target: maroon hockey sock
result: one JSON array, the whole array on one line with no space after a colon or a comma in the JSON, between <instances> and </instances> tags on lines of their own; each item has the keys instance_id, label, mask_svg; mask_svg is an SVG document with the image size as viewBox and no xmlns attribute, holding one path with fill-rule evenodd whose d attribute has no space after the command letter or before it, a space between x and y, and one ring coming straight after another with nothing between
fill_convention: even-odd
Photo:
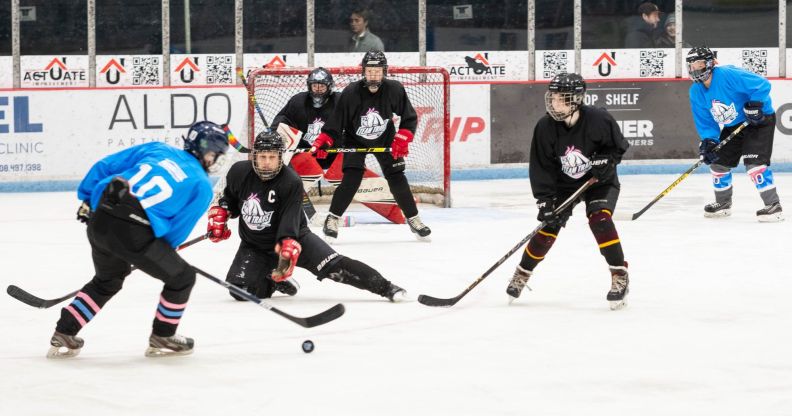
<instances>
[{"instance_id":1,"label":"maroon hockey sock","mask_svg":"<svg viewBox=\"0 0 792 416\"><path fill-rule=\"evenodd\" d=\"M624 256L618 234L612 219L610 211L605 210L601 210L592 214L589 218L589 225L592 232L599 247L601 253L605 258L609 265L622 265L624 262Z\"/></svg>"}]
</instances>

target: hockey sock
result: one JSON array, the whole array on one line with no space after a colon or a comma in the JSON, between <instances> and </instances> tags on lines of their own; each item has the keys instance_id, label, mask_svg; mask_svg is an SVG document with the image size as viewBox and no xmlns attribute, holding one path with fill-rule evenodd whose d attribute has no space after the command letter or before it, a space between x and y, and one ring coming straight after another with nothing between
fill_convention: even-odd
<instances>
[{"instance_id":1,"label":"hockey sock","mask_svg":"<svg viewBox=\"0 0 792 416\"><path fill-rule=\"evenodd\" d=\"M530 239L524 251L519 265L524 269L531 271L542 261L556 240L561 227L544 227L535 235Z\"/></svg>"},{"instance_id":2,"label":"hockey sock","mask_svg":"<svg viewBox=\"0 0 792 416\"><path fill-rule=\"evenodd\" d=\"M607 263L612 266L622 266L624 263L624 256L618 234L611 216L611 212L607 210L598 210L589 217L589 226L599 246L600 252L605 258Z\"/></svg>"},{"instance_id":3,"label":"hockey sock","mask_svg":"<svg viewBox=\"0 0 792 416\"><path fill-rule=\"evenodd\" d=\"M765 205L769 205L780 202L777 192L774 182L773 173L769 166L765 165L751 165L746 166L748 175L758 191Z\"/></svg>"},{"instance_id":4,"label":"hockey sock","mask_svg":"<svg viewBox=\"0 0 792 416\"><path fill-rule=\"evenodd\" d=\"M418 215L418 211L414 197L409 187L409 185L404 172L399 172L385 177L394 198L407 219Z\"/></svg>"},{"instance_id":5,"label":"hockey sock","mask_svg":"<svg viewBox=\"0 0 792 416\"><path fill-rule=\"evenodd\" d=\"M185 268L183 272L170 282L166 282L165 287L163 288L153 323L152 334L166 338L175 334L184 310L186 308L189 297L195 282L195 272L190 268Z\"/></svg>"},{"instance_id":6,"label":"hockey sock","mask_svg":"<svg viewBox=\"0 0 792 416\"><path fill-rule=\"evenodd\" d=\"M339 217L342 216L352 201L361 183L364 172L362 169L345 169L340 185L336 189L331 202L330 212Z\"/></svg>"},{"instance_id":7,"label":"hockey sock","mask_svg":"<svg viewBox=\"0 0 792 416\"><path fill-rule=\"evenodd\" d=\"M732 174L730 168L721 165L713 164L711 167L711 171L716 200L719 203L724 203L731 202L733 190L732 185Z\"/></svg>"},{"instance_id":8,"label":"hockey sock","mask_svg":"<svg viewBox=\"0 0 792 416\"><path fill-rule=\"evenodd\" d=\"M90 282L85 285L70 304L61 310L61 316L56 325L56 330L61 333L69 335L75 335L96 316L104 305L120 290L123 284L123 277L109 280L101 280L94 277Z\"/></svg>"},{"instance_id":9,"label":"hockey sock","mask_svg":"<svg viewBox=\"0 0 792 416\"><path fill-rule=\"evenodd\" d=\"M343 256L340 257L342 258L333 264L325 277L337 282L349 285L359 289L366 290L378 295L387 297L391 282L384 278L379 272L362 262Z\"/></svg>"}]
</instances>

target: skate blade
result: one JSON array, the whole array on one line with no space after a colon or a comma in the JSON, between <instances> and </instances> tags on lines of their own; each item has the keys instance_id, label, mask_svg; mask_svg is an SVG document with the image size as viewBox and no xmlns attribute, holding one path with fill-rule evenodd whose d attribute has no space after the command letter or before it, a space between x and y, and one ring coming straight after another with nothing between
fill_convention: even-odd
<instances>
[{"instance_id":1,"label":"skate blade","mask_svg":"<svg viewBox=\"0 0 792 416\"><path fill-rule=\"evenodd\" d=\"M414 233L415 236L418 241L425 242L431 242L431 236L429 235L423 237L419 235Z\"/></svg>"},{"instance_id":2,"label":"skate blade","mask_svg":"<svg viewBox=\"0 0 792 416\"><path fill-rule=\"evenodd\" d=\"M720 218L727 217L731 216L731 211L730 209L727 209L719 211L712 213L706 212L704 213L704 217L709 218Z\"/></svg>"},{"instance_id":3,"label":"skate blade","mask_svg":"<svg viewBox=\"0 0 792 416\"><path fill-rule=\"evenodd\" d=\"M324 235L324 241L328 244L330 245L334 244L337 238L328 235Z\"/></svg>"},{"instance_id":4,"label":"skate blade","mask_svg":"<svg viewBox=\"0 0 792 416\"><path fill-rule=\"evenodd\" d=\"M768 223L785 221L781 212L779 212L779 213L757 216L758 221Z\"/></svg>"},{"instance_id":5,"label":"skate blade","mask_svg":"<svg viewBox=\"0 0 792 416\"><path fill-rule=\"evenodd\" d=\"M75 349L70 349L66 347L61 347L51 346L47 353L46 357L49 359L66 359L75 357L80 354L81 348Z\"/></svg>"},{"instance_id":6,"label":"skate blade","mask_svg":"<svg viewBox=\"0 0 792 416\"><path fill-rule=\"evenodd\" d=\"M407 291L400 291L395 294L392 299L388 300L392 303L399 303L410 302L414 300L405 292Z\"/></svg>"},{"instance_id":7,"label":"skate blade","mask_svg":"<svg viewBox=\"0 0 792 416\"><path fill-rule=\"evenodd\" d=\"M620 310L627 306L626 297L625 299L613 301L609 301L609 306L612 311Z\"/></svg>"},{"instance_id":8,"label":"skate blade","mask_svg":"<svg viewBox=\"0 0 792 416\"><path fill-rule=\"evenodd\" d=\"M145 357L154 358L166 357L173 356L180 356L189 355L193 353L193 349L186 350L182 351L174 351L169 349L152 347L148 347L145 352Z\"/></svg>"}]
</instances>

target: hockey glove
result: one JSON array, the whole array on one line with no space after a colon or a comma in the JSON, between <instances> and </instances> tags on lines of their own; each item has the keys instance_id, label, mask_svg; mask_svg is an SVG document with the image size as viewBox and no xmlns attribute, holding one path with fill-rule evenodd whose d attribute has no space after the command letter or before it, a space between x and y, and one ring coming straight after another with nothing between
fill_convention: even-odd
<instances>
[{"instance_id":1,"label":"hockey glove","mask_svg":"<svg viewBox=\"0 0 792 416\"><path fill-rule=\"evenodd\" d=\"M744 105L744 113L749 124L756 126L762 126L765 122L765 116L763 112L763 103L759 101L747 101Z\"/></svg>"},{"instance_id":2,"label":"hockey glove","mask_svg":"<svg viewBox=\"0 0 792 416\"><path fill-rule=\"evenodd\" d=\"M207 233L211 242L219 242L228 239L231 235L231 230L227 228L228 211L226 207L220 206L214 206L209 209L208 216Z\"/></svg>"},{"instance_id":3,"label":"hockey glove","mask_svg":"<svg viewBox=\"0 0 792 416\"><path fill-rule=\"evenodd\" d=\"M272 280L276 282L281 282L287 279L291 276L296 265L301 251L301 244L292 238L284 238L282 242L276 245L275 251L279 256L278 265L272 273Z\"/></svg>"},{"instance_id":4,"label":"hockey glove","mask_svg":"<svg viewBox=\"0 0 792 416\"><path fill-rule=\"evenodd\" d=\"M328 157L328 153L324 150L333 145L334 141L330 136L323 132L317 137L311 148L311 153L315 154L318 159L325 159Z\"/></svg>"},{"instance_id":5,"label":"hockey glove","mask_svg":"<svg viewBox=\"0 0 792 416\"><path fill-rule=\"evenodd\" d=\"M557 215L554 213L555 207L555 199L539 199L537 202L537 208L540 210L536 220L543 221L547 226L554 227L564 227L571 214L571 210L567 208Z\"/></svg>"},{"instance_id":6,"label":"hockey glove","mask_svg":"<svg viewBox=\"0 0 792 416\"><path fill-rule=\"evenodd\" d=\"M392 155L394 159L405 157L409 154L409 143L413 141L414 136L412 132L406 129L399 129L395 135L391 146L392 148Z\"/></svg>"},{"instance_id":7,"label":"hockey glove","mask_svg":"<svg viewBox=\"0 0 792 416\"><path fill-rule=\"evenodd\" d=\"M718 144L717 139L707 138L702 140L699 147L699 151L700 157L703 162L708 165L717 161L719 158L716 152L712 151Z\"/></svg>"},{"instance_id":8,"label":"hockey glove","mask_svg":"<svg viewBox=\"0 0 792 416\"><path fill-rule=\"evenodd\" d=\"M76 215L77 220L83 223L87 223L90 219L92 213L90 205L88 201L82 201L82 202L77 212L77 217Z\"/></svg>"},{"instance_id":9,"label":"hockey glove","mask_svg":"<svg viewBox=\"0 0 792 416\"><path fill-rule=\"evenodd\" d=\"M604 154L600 155L594 154L591 158L591 175L600 182L608 180L615 176L616 170L616 165L614 157L609 154Z\"/></svg>"}]
</instances>

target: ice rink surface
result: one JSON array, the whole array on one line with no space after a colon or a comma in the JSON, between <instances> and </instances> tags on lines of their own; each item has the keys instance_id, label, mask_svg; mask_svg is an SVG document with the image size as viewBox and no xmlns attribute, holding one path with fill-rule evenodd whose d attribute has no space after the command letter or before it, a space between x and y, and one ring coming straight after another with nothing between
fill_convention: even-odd
<instances>
[{"instance_id":1,"label":"ice rink surface","mask_svg":"<svg viewBox=\"0 0 792 416\"><path fill-rule=\"evenodd\" d=\"M311 315L342 301L348 312L337 321L307 330L255 305L232 301L223 288L200 276L179 332L197 339L193 356L159 359L143 358L161 283L136 271L128 277L124 288L81 333L87 343L77 359L56 361L44 358L60 307L38 311L5 295L0 296L0 415L241 415L245 414L292 415L792 415L792 222L758 224L753 213L763 205L745 173L736 174L733 217L716 220L702 218L702 206L713 199L709 175L692 175L635 222L616 222L632 274L628 308L610 312L605 297L611 280L580 206L533 277L521 298L508 307L505 288L520 257L519 251L453 308L430 308L415 302L392 304L374 295L329 281L319 282L302 269L294 274L303 287L295 298L276 296L271 303L292 314ZM454 209L424 208L421 216L433 231L431 244L416 241L406 227L384 224L360 207L351 211L361 225L341 229L337 251L368 263L410 293L449 297L457 295L537 225L536 211L527 180L453 182ZM0 250L2 287L13 284L50 299L80 288L93 274L84 226L73 219L79 203L73 193L0 194ZM618 211L636 212L673 181L676 175L624 175ZM239 243L235 230L232 240L217 244L203 242L181 252L188 261L223 278ZM792 218L792 175L777 174L777 184L788 218ZM316 351L306 355L299 347L305 338L315 341ZM202 220L192 235L200 235L206 224Z\"/></svg>"}]
</instances>

